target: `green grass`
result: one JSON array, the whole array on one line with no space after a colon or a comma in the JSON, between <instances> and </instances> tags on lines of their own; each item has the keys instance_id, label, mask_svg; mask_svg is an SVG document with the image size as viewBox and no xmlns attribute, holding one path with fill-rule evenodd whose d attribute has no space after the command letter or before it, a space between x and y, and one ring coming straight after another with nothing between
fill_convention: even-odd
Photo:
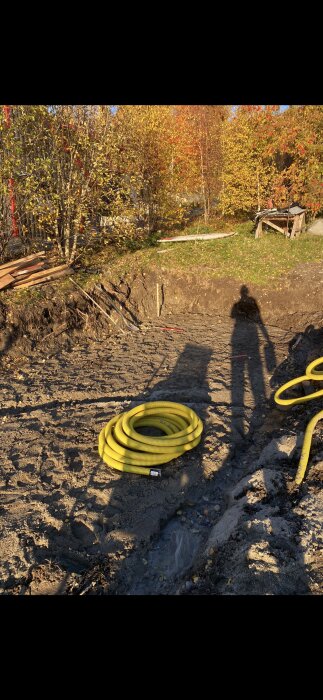
<instances>
[{"instance_id":1,"label":"green grass","mask_svg":"<svg viewBox=\"0 0 323 700\"><path fill-rule=\"evenodd\" d=\"M303 263L323 261L323 237L304 235L295 240L290 240L278 233L265 233L262 238L256 240L251 232L252 222L235 223L228 229L238 231L234 237L204 241L159 244L155 246L123 254L117 251L105 249L96 254L88 255L80 269L74 272L73 277L84 289L88 289L103 276L109 279L129 273L152 270L163 270L181 273L191 273L201 278L232 278L240 282L247 282L267 287L269 281L275 281L294 268ZM18 306L40 302L46 292L46 285L13 293L12 290L3 290L1 297L3 302ZM65 295L70 292L75 292L76 288L67 278L63 278L55 284L55 294ZM214 232L221 227L199 225L199 232ZM196 227L190 226L182 234L196 233Z\"/></svg>"},{"instance_id":2,"label":"green grass","mask_svg":"<svg viewBox=\"0 0 323 700\"><path fill-rule=\"evenodd\" d=\"M301 263L323 261L323 238L304 234L299 239L293 240L286 239L283 235L265 233L261 239L256 239L249 233L240 232L236 236L225 239L175 243L160 244L156 247L125 255L114 261L109 268L109 276L113 272L118 273L149 269L159 269L164 268L170 271L182 271L187 273L191 272L205 278L218 278L229 277L240 281L245 280L263 286L270 280L280 277Z\"/></svg>"}]
</instances>

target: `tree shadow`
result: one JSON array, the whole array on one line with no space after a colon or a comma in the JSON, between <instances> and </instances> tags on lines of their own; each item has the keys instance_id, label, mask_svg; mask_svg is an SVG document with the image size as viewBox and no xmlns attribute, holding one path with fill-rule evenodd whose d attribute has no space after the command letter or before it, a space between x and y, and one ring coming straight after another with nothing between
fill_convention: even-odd
<instances>
[{"instance_id":1,"label":"tree shadow","mask_svg":"<svg viewBox=\"0 0 323 700\"><path fill-rule=\"evenodd\" d=\"M188 500L191 489L200 483L203 478L203 455L204 435L203 431L200 444L195 448L161 467L162 475L161 479L151 478L148 483L145 477L125 473L114 483L112 497L114 503L122 503L129 498L129 488L132 492L130 497L136 500L136 516L130 515L121 533L114 529L115 525L107 519L107 550L110 554L120 549L120 540L124 535L132 537L134 557L129 557L119 564L117 574L117 584L114 590L117 594L127 593L135 578L141 580L145 573L145 566L136 556L141 546L145 546L153 537L162 536L167 542L167 562L164 562L166 571L171 575L174 569L182 568L188 566L194 556L197 541L194 534L188 543L187 535L176 517L175 527L168 533L168 524L183 501ZM139 403L159 401L169 401L187 405L194 409L205 425L206 413L210 400L207 372L212 355L212 348L188 342L180 354L172 371L167 377L152 384L150 379L145 389L131 403L128 410Z\"/></svg>"},{"instance_id":2,"label":"tree shadow","mask_svg":"<svg viewBox=\"0 0 323 700\"><path fill-rule=\"evenodd\" d=\"M172 517L182 501L187 497L191 487L199 483L203 475L203 449L204 437L203 432L201 442L194 450L194 455L190 451L169 463L161 466L162 478L148 478L134 474L113 472L115 477L109 486L109 500L107 505L98 506L94 499L90 502L89 493L93 487L98 488L99 473L103 463L100 459L94 464L85 487L75 489L75 500L71 512L61 514L64 523L59 531L47 527L48 547L53 553L53 561L66 572L57 591L57 595L74 593L91 594L110 593L111 583L109 568L111 563L113 570L112 593L127 592L129 573L134 574L127 550L131 541L131 552L136 556L138 550L160 531L160 527ZM188 405L196 411L204 424L210 399L207 372L212 353L212 347L187 342L169 375L153 384L156 374L162 371L160 367L153 372L143 391L138 393L123 410L128 410L141 403L157 401L171 401ZM87 508L89 504L96 519L96 538L78 516L78 511L82 505ZM77 450L69 448L70 469L77 472L81 467ZM170 545L169 558L178 556L178 544L175 540ZM37 565L43 563L47 550L39 548ZM81 575L81 584L74 589L73 574ZM140 563L137 575L142 576L144 572ZM57 504L53 502L49 505L57 512ZM95 590L91 587L95 581ZM108 407L109 399L105 397ZM163 358L162 364L168 361Z\"/></svg>"}]
</instances>

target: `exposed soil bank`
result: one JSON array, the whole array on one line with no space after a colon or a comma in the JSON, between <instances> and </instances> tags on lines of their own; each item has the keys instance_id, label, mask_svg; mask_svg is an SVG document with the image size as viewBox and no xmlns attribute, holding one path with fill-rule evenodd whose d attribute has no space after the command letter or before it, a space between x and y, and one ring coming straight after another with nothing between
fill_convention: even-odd
<instances>
[{"instance_id":1,"label":"exposed soil bank","mask_svg":"<svg viewBox=\"0 0 323 700\"><path fill-rule=\"evenodd\" d=\"M317 313L318 309L323 309L323 272L320 265L310 263L298 267L281 279L273 281L270 285L263 287L251 284L246 279L239 282L231 278L219 279L208 279L203 276L169 273L165 267L160 270L125 276L124 281L125 287L130 291L129 298L137 307L139 312L148 317L156 317L156 283L160 288L161 305L162 313L170 314L179 313L207 313L213 315L217 314L228 317L233 305L239 297L241 286L247 285L250 295L256 299L265 320L285 318L287 314Z\"/></svg>"},{"instance_id":2,"label":"exposed soil bank","mask_svg":"<svg viewBox=\"0 0 323 700\"><path fill-rule=\"evenodd\" d=\"M111 316L116 325L110 324L95 306L74 288L62 293L59 286L48 285L39 291L39 296L28 299L21 305L12 302L13 297L7 294L5 303L0 298L0 359L10 352L14 355L32 352L39 342L45 342L46 347L71 347L71 341L83 335L94 338L107 333L115 335L117 326L126 329L120 317L99 293L97 287L88 290ZM159 298L159 312L161 317L181 313L207 314L213 317L229 317L234 303L238 300L242 284L232 279L205 279L192 275L169 273L163 268L159 271L143 272L125 275L115 280L102 273L101 281L128 321L138 324L157 319L157 283ZM312 322L320 323L323 316L323 290L321 265L306 264L300 266L280 280L274 282L266 288L260 288L243 280L252 298L256 299L262 318L266 322L275 321L278 326L298 330ZM252 316L252 310L246 308L246 316Z\"/></svg>"}]
</instances>

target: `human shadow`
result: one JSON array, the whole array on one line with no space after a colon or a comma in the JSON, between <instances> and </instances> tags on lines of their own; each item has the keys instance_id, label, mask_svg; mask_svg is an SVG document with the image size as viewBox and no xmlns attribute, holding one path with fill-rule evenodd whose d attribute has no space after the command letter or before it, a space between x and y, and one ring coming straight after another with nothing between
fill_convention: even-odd
<instances>
[{"instance_id":1,"label":"human shadow","mask_svg":"<svg viewBox=\"0 0 323 700\"><path fill-rule=\"evenodd\" d=\"M220 588L221 593L238 593L244 595L284 595L308 593L308 581L303 553L298 543L301 521L298 516L293 517L293 504L288 473L288 458L284 461L275 457L274 447L268 462L263 449L260 455L257 446L251 457L251 464L245 460L246 452L250 447L251 438L264 421L265 414L271 406L267 397L264 372L264 363L271 376L270 387L287 381L286 369L290 367L290 358L277 366L275 350L255 299L250 296L248 288L243 284L240 291L240 300L233 305L230 316L235 321L231 341L231 384L232 420L231 451L224 466L234 465L241 468L241 479L230 495L231 512L238 511L236 530L238 544L230 539L229 556L225 545L218 565L226 571L230 584ZM250 384L254 406L248 416L245 402L247 380ZM279 430L268 435L268 443L281 436ZM297 336L289 344L289 353L299 342ZM265 340L264 357L262 361L260 342L261 337ZM240 581L235 581L235 561ZM308 352L308 338L304 340ZM258 453L258 459L253 455Z\"/></svg>"},{"instance_id":2,"label":"human shadow","mask_svg":"<svg viewBox=\"0 0 323 700\"><path fill-rule=\"evenodd\" d=\"M266 392L263 365L260 349L260 337L262 336L266 342L264 353L267 371L272 372L276 364L276 359L274 346L270 339L266 326L261 316L260 309L255 299L249 295L249 288L242 284L240 291L240 298L232 307L230 316L234 321L234 325L231 338L231 405L232 409L231 422L231 449L230 456L234 457L237 449L241 451L247 447L251 436L259 421L258 412L266 400ZM248 421L248 412L245 405L246 395L249 389L246 384L249 380L254 408Z\"/></svg>"}]
</instances>

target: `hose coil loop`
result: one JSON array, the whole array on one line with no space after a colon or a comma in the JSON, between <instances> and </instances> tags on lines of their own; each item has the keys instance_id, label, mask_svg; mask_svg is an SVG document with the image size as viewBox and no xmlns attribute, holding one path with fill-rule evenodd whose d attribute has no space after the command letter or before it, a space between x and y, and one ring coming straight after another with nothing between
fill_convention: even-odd
<instances>
[{"instance_id":1,"label":"hose coil loop","mask_svg":"<svg viewBox=\"0 0 323 700\"><path fill-rule=\"evenodd\" d=\"M194 411L188 407L174 402L162 401L142 404L128 411L113 417L100 432L98 449L100 457L110 466L120 471L150 476L161 476L161 470L157 467L170 461L197 446L200 442L203 429L202 421ZM159 437L144 435L136 429L142 427L152 427L157 428L166 434Z\"/></svg>"},{"instance_id":2,"label":"hose coil loop","mask_svg":"<svg viewBox=\"0 0 323 700\"><path fill-rule=\"evenodd\" d=\"M293 398L280 398L282 394L288 389L305 381L323 381L323 370L318 370L315 368L323 363L323 356L311 362L307 367L305 375L296 378L289 381L277 390L274 396L275 402L279 405L296 405L319 397L323 395L323 388L305 396ZM295 484L300 485L304 479L305 473L309 458L313 432L317 423L323 416L323 410L315 415L309 422L306 429L299 463L295 479Z\"/></svg>"}]
</instances>

